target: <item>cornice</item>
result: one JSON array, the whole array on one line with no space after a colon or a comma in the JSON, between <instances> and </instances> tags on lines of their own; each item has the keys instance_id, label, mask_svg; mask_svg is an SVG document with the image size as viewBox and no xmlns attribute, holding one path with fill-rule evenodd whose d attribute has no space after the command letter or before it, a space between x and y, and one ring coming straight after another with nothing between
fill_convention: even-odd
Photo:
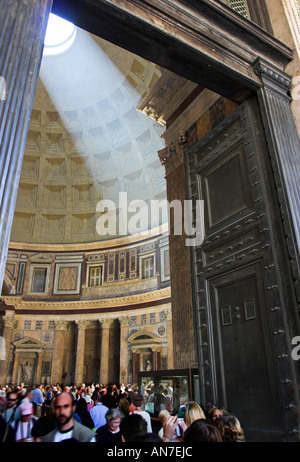
<instances>
[{"instance_id":1,"label":"cornice","mask_svg":"<svg viewBox=\"0 0 300 462\"><path fill-rule=\"evenodd\" d=\"M171 291L170 286L156 291L122 297L97 300L85 300L48 302L23 300L22 297L17 297L3 296L2 299L8 305L15 307L15 314L46 314L62 314L75 313L77 312L81 314L90 313L97 313L122 311L140 309L144 306L156 306L170 303Z\"/></svg>"},{"instance_id":2,"label":"cornice","mask_svg":"<svg viewBox=\"0 0 300 462\"><path fill-rule=\"evenodd\" d=\"M261 58L257 58L254 62L252 66L254 71L256 75L262 78L266 77L273 83L281 86L288 90L292 87L292 83L291 79L288 74L274 66L272 66Z\"/></svg>"},{"instance_id":3,"label":"cornice","mask_svg":"<svg viewBox=\"0 0 300 462\"><path fill-rule=\"evenodd\" d=\"M156 238L168 232L168 224L166 223L148 231L116 239L106 240L108 241L82 243L62 244L55 243L55 244L17 242L15 241L10 241L9 246L9 251L15 251L46 252L58 253L59 252L90 252L97 251L112 250L116 248L133 246L147 240Z\"/></svg>"}]
</instances>

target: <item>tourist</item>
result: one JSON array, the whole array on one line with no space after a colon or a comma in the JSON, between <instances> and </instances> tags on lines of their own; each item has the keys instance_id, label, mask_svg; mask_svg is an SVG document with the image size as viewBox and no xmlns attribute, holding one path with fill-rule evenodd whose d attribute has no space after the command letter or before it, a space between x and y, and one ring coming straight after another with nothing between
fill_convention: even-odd
<instances>
[{"instance_id":1,"label":"tourist","mask_svg":"<svg viewBox=\"0 0 300 462\"><path fill-rule=\"evenodd\" d=\"M92 430L75 420L73 415L75 408L75 402L71 393L63 392L57 396L54 409L57 425L55 429L43 437L42 442L59 442L63 441L86 442L96 442L96 435Z\"/></svg>"},{"instance_id":2,"label":"tourist","mask_svg":"<svg viewBox=\"0 0 300 462\"><path fill-rule=\"evenodd\" d=\"M20 419L21 417L20 411L17 405L18 403L18 396L16 392L14 391L9 391L11 392L7 392L6 404L6 408L4 412L3 417L7 423L11 424L16 420Z\"/></svg>"},{"instance_id":3,"label":"tourist","mask_svg":"<svg viewBox=\"0 0 300 462\"><path fill-rule=\"evenodd\" d=\"M224 442L244 442L245 440L244 432L238 419L233 415L221 415L215 422L216 427L220 431L222 438Z\"/></svg>"},{"instance_id":4,"label":"tourist","mask_svg":"<svg viewBox=\"0 0 300 462\"><path fill-rule=\"evenodd\" d=\"M102 398L100 394L100 393L94 395L94 402L95 404L93 408L89 411L91 416L94 423L94 428L98 428L106 424L105 415L106 413L109 409L105 406L102 403Z\"/></svg>"},{"instance_id":5,"label":"tourist","mask_svg":"<svg viewBox=\"0 0 300 462\"><path fill-rule=\"evenodd\" d=\"M147 433L147 424L146 422L140 415L136 414L132 414L127 416L121 421L120 428L121 433L123 442L127 442L130 437L137 434L143 434L143 435Z\"/></svg>"},{"instance_id":6,"label":"tourist","mask_svg":"<svg viewBox=\"0 0 300 462\"><path fill-rule=\"evenodd\" d=\"M34 403L36 408L35 413L36 417L41 417L42 413L42 408L44 401L44 396L41 390L42 389L42 385L41 384L37 384L32 393L32 397L31 402Z\"/></svg>"},{"instance_id":7,"label":"tourist","mask_svg":"<svg viewBox=\"0 0 300 462\"><path fill-rule=\"evenodd\" d=\"M143 401L143 396L141 395L135 395L133 399L133 405L134 405L136 409L131 413L141 415L142 418L146 421L147 425L147 433L152 433L151 417L150 417L149 413L142 409Z\"/></svg>"},{"instance_id":8,"label":"tourist","mask_svg":"<svg viewBox=\"0 0 300 462\"><path fill-rule=\"evenodd\" d=\"M122 437L120 429L121 419L122 421L122 416L119 410L114 408L112 408L105 414L106 424L98 428L96 432L98 437L98 442L121 443L122 441Z\"/></svg>"},{"instance_id":9,"label":"tourist","mask_svg":"<svg viewBox=\"0 0 300 462\"><path fill-rule=\"evenodd\" d=\"M19 410L21 415L20 419L15 420L12 425L12 427L16 433L15 440L18 442L27 442L32 441L32 429L34 424L37 419L37 417L33 415L34 410L32 402L26 402L19 405Z\"/></svg>"}]
</instances>

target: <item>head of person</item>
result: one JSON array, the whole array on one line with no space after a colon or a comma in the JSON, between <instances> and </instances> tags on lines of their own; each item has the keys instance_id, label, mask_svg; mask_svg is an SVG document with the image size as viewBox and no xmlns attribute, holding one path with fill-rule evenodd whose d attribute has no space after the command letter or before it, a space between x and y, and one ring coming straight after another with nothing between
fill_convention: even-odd
<instances>
[{"instance_id":1,"label":"head of person","mask_svg":"<svg viewBox=\"0 0 300 462\"><path fill-rule=\"evenodd\" d=\"M158 416L162 424L162 426L171 415L169 411L165 409L161 411Z\"/></svg>"},{"instance_id":2,"label":"head of person","mask_svg":"<svg viewBox=\"0 0 300 462\"><path fill-rule=\"evenodd\" d=\"M25 394L25 397L29 399L30 400L31 400L33 396L33 392L32 389L28 389Z\"/></svg>"},{"instance_id":3,"label":"head of person","mask_svg":"<svg viewBox=\"0 0 300 462\"><path fill-rule=\"evenodd\" d=\"M128 415L129 413L129 405L130 407L129 401L125 398L121 398L119 401L118 406L119 410L125 415Z\"/></svg>"},{"instance_id":4,"label":"head of person","mask_svg":"<svg viewBox=\"0 0 300 462\"><path fill-rule=\"evenodd\" d=\"M112 433L118 433L120 430L121 418L121 414L118 409L112 408L106 413L105 417L109 431Z\"/></svg>"},{"instance_id":5,"label":"head of person","mask_svg":"<svg viewBox=\"0 0 300 462\"><path fill-rule=\"evenodd\" d=\"M85 399L84 398L80 398L76 403L76 412L78 413L82 413L87 412L87 403Z\"/></svg>"},{"instance_id":6,"label":"head of person","mask_svg":"<svg viewBox=\"0 0 300 462\"><path fill-rule=\"evenodd\" d=\"M6 401L6 405L7 409L9 409L13 407L17 403L18 397L17 393L15 391L11 391L7 393Z\"/></svg>"},{"instance_id":7,"label":"head of person","mask_svg":"<svg viewBox=\"0 0 300 462\"><path fill-rule=\"evenodd\" d=\"M190 401L185 404L186 407L184 417L184 421L187 427L189 427L195 420L202 419L206 419L204 412L198 403L197 403L193 401Z\"/></svg>"},{"instance_id":8,"label":"head of person","mask_svg":"<svg viewBox=\"0 0 300 462\"><path fill-rule=\"evenodd\" d=\"M127 442L129 437L130 437L139 433L139 434L143 434L147 433L147 425L146 421L139 415L137 414L133 414L125 417L122 421L120 426L120 430L122 435L122 440Z\"/></svg>"},{"instance_id":9,"label":"head of person","mask_svg":"<svg viewBox=\"0 0 300 462\"><path fill-rule=\"evenodd\" d=\"M31 434L34 440L34 442L42 442L42 438L47 434L53 430L54 430L55 426L54 421L48 417L44 416L43 416L36 420L32 428Z\"/></svg>"},{"instance_id":10,"label":"head of person","mask_svg":"<svg viewBox=\"0 0 300 462\"><path fill-rule=\"evenodd\" d=\"M224 407L222 406L213 406L208 412L208 421L211 423L215 423L216 419L217 419L222 415L228 415L228 413Z\"/></svg>"},{"instance_id":11,"label":"head of person","mask_svg":"<svg viewBox=\"0 0 300 462\"><path fill-rule=\"evenodd\" d=\"M19 410L21 415L21 421L24 422L28 422L33 414L33 404L30 402L25 402L27 403L23 403L19 406Z\"/></svg>"},{"instance_id":12,"label":"head of person","mask_svg":"<svg viewBox=\"0 0 300 462\"><path fill-rule=\"evenodd\" d=\"M186 430L184 434L184 442L190 443L197 442L222 442L223 440L221 435L218 429L214 425L210 424L205 420L199 419L193 422Z\"/></svg>"},{"instance_id":13,"label":"head of person","mask_svg":"<svg viewBox=\"0 0 300 462\"><path fill-rule=\"evenodd\" d=\"M59 428L63 427L67 425L72 421L75 408L74 398L72 394L67 392L63 392L58 394L55 401L54 410L55 417L57 421Z\"/></svg>"},{"instance_id":14,"label":"head of person","mask_svg":"<svg viewBox=\"0 0 300 462\"><path fill-rule=\"evenodd\" d=\"M233 415L221 415L217 420L216 418L215 424L222 436L223 442L241 442L245 441L244 432L238 419Z\"/></svg>"},{"instance_id":15,"label":"head of person","mask_svg":"<svg viewBox=\"0 0 300 462\"><path fill-rule=\"evenodd\" d=\"M138 408L142 407L143 403L144 400L142 395L138 394L140 395L136 395L133 397L133 401L132 404L137 408Z\"/></svg>"},{"instance_id":16,"label":"head of person","mask_svg":"<svg viewBox=\"0 0 300 462\"><path fill-rule=\"evenodd\" d=\"M102 395L100 392L94 395L94 402L95 404L103 402L102 401Z\"/></svg>"}]
</instances>

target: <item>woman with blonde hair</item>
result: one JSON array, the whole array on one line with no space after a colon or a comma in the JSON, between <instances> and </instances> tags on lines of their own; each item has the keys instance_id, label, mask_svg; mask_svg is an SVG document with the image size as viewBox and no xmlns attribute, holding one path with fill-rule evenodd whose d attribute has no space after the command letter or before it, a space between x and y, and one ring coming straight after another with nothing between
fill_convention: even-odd
<instances>
[{"instance_id":1,"label":"woman with blonde hair","mask_svg":"<svg viewBox=\"0 0 300 462\"><path fill-rule=\"evenodd\" d=\"M184 415L183 420L179 419L178 420L175 431L177 435L177 437L175 441L180 442L184 441L184 434L187 429L191 426L194 421L201 419L206 420L204 412L198 403L194 401L189 401L184 404L181 409L185 407ZM180 415L180 410L178 415Z\"/></svg>"},{"instance_id":2,"label":"woman with blonde hair","mask_svg":"<svg viewBox=\"0 0 300 462\"><path fill-rule=\"evenodd\" d=\"M190 427L191 425L195 420L202 419L206 420L206 418L204 412L198 403L197 403L193 401L190 401L185 404L186 409L185 410L184 418L183 420L187 427Z\"/></svg>"}]
</instances>

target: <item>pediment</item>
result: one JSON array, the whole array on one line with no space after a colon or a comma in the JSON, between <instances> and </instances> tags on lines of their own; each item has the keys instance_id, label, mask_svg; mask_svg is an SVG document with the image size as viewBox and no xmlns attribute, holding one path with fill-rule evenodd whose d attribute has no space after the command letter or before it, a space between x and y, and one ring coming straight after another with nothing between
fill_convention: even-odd
<instances>
[{"instance_id":1,"label":"pediment","mask_svg":"<svg viewBox=\"0 0 300 462\"><path fill-rule=\"evenodd\" d=\"M52 256L48 256L42 253L38 253L34 255L30 258L31 263L32 262L39 263L51 263L53 261L53 257Z\"/></svg>"},{"instance_id":2,"label":"pediment","mask_svg":"<svg viewBox=\"0 0 300 462\"><path fill-rule=\"evenodd\" d=\"M15 342L14 341L14 346L19 349L40 349L45 347L45 344L42 342L38 340L31 337L28 337L24 338Z\"/></svg>"}]
</instances>

